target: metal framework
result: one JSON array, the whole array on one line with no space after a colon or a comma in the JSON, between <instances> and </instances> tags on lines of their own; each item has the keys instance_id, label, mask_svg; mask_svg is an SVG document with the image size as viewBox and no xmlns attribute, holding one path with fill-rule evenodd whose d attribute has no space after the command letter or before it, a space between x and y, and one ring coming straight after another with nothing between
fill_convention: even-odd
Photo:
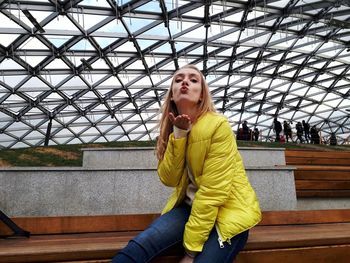
<instances>
[{"instance_id":1,"label":"metal framework","mask_svg":"<svg viewBox=\"0 0 350 263\"><path fill-rule=\"evenodd\" d=\"M228 117L235 132L246 119L250 128L259 127L264 140L270 140L273 134L272 121L274 117L295 123L302 120L317 126L326 138L332 132L336 133L339 143L348 143L350 134L350 0L225 0L221 1L177 0L105 0L48 0L16 1L0 1L0 148L16 148L52 144L84 143L131 140L149 140L155 138L160 105L169 85L173 71L188 63L196 64L206 77L217 108Z\"/></svg>"}]
</instances>

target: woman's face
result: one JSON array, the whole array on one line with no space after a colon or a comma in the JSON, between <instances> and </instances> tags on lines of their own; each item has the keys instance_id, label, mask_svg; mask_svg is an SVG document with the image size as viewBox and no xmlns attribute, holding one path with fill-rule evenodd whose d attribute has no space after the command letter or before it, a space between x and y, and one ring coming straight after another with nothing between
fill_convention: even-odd
<instances>
[{"instance_id":1,"label":"woman's face","mask_svg":"<svg viewBox=\"0 0 350 263\"><path fill-rule=\"evenodd\" d=\"M196 106L201 98L202 94L202 79L200 73L194 69L188 68L183 68L176 72L173 78L172 93L172 98L176 105L179 111L183 110L185 106L186 107L192 107Z\"/></svg>"}]
</instances>

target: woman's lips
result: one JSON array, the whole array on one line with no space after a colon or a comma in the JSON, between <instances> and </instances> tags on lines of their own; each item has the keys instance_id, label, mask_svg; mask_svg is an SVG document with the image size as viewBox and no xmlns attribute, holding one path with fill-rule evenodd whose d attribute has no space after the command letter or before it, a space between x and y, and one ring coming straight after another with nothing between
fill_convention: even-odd
<instances>
[{"instance_id":1,"label":"woman's lips","mask_svg":"<svg viewBox=\"0 0 350 263\"><path fill-rule=\"evenodd\" d=\"M187 87L181 87L180 92L183 93L187 93L188 89Z\"/></svg>"}]
</instances>

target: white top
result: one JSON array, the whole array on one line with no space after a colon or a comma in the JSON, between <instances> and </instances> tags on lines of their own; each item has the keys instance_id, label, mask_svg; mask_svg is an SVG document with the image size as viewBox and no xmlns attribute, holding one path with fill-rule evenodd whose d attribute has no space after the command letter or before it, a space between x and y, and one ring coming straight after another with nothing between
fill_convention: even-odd
<instances>
[{"instance_id":1,"label":"white top","mask_svg":"<svg viewBox=\"0 0 350 263\"><path fill-rule=\"evenodd\" d=\"M195 194L198 189L198 188L195 182L194 178L188 165L186 163L188 175L190 180L190 182L186 190L186 196L184 202L187 204L191 206L194 199ZM175 139L186 137L188 133L191 129L191 126L189 129L185 130L179 128L175 126L173 126L174 134Z\"/></svg>"}]
</instances>

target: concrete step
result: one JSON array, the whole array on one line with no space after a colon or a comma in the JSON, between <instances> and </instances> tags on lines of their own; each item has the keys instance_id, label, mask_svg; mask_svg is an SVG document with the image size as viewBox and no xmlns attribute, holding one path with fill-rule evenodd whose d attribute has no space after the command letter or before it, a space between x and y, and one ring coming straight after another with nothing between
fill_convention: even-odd
<instances>
[{"instance_id":1,"label":"concrete step","mask_svg":"<svg viewBox=\"0 0 350 263\"><path fill-rule=\"evenodd\" d=\"M154 148L146 147L128 148L87 148L83 149L83 167L90 168L153 168L157 167L157 161ZM239 149L245 166L262 166L285 165L285 157L284 148L263 148L241 147Z\"/></svg>"},{"instance_id":2,"label":"concrete step","mask_svg":"<svg viewBox=\"0 0 350 263\"><path fill-rule=\"evenodd\" d=\"M172 190L161 183L155 169L124 169L98 168L46 167L14 167L0 169L0 209L10 217L31 216L106 215L117 214L151 213L160 213ZM296 208L296 198L293 169L288 167L267 167L246 167L249 179L256 192L264 211L275 210L292 210Z\"/></svg>"}]
</instances>

